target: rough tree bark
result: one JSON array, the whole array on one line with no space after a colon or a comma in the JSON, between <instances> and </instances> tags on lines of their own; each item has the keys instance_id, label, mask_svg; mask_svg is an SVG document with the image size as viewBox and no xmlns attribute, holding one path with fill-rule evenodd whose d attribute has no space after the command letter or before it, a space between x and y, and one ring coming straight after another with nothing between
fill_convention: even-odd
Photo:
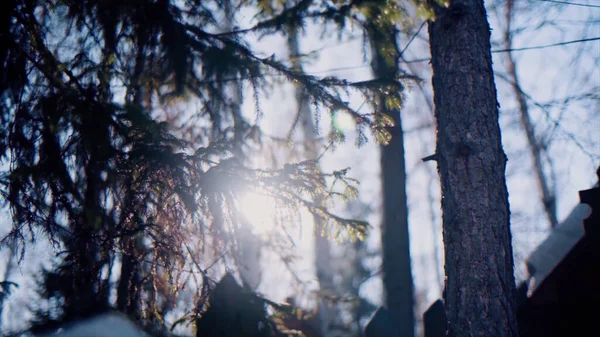
<instances>
[{"instance_id":1,"label":"rough tree bark","mask_svg":"<svg viewBox=\"0 0 600 337\"><path fill-rule=\"evenodd\" d=\"M449 7L436 6L436 20L429 23L430 48L432 59L435 114L437 125L437 143L436 156L442 189L443 235L445 246L445 261L446 281L444 297L448 336L517 336L514 267L509 218L508 195L505 176L506 156L502 147L495 85L493 75L490 45L490 31L483 0L454 0Z\"/></svg>"},{"instance_id":2,"label":"rough tree bark","mask_svg":"<svg viewBox=\"0 0 600 337\"><path fill-rule=\"evenodd\" d=\"M404 141L400 110L387 108L384 112L394 120L395 125L388 129L392 137L389 144L381 146L381 173L383 200L383 216L381 225L383 282L385 294L384 300L387 307L395 317L396 321L397 336L410 337L414 336L414 314L413 283L409 240ZM377 79L396 78L399 70L397 64L399 56L399 50L396 41L396 29L393 25L385 28L369 27L368 32L373 58L371 65L374 74ZM380 107L385 107L386 96L383 94L378 98Z\"/></svg>"}]
</instances>

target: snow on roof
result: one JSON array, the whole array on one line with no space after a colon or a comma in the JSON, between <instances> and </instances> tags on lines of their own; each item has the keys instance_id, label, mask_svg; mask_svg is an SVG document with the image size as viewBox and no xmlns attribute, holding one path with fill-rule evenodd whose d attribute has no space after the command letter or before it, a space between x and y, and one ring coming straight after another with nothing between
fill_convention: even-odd
<instances>
[{"instance_id":1,"label":"snow on roof","mask_svg":"<svg viewBox=\"0 0 600 337\"><path fill-rule=\"evenodd\" d=\"M537 287L550 273L584 235L584 231L583 220L587 218L591 213L591 207L586 204L579 203L572 211L565 220L556 226L546 240L536 249L531 254L526 261L529 272L532 279L529 288L532 293ZM598 187L597 183L594 187Z\"/></svg>"},{"instance_id":2,"label":"snow on roof","mask_svg":"<svg viewBox=\"0 0 600 337\"><path fill-rule=\"evenodd\" d=\"M122 314L114 313L108 313L106 314L99 315L84 321L78 322L66 327L57 333L38 336L39 337L117 337L150 337L145 333L132 322Z\"/></svg>"}]
</instances>

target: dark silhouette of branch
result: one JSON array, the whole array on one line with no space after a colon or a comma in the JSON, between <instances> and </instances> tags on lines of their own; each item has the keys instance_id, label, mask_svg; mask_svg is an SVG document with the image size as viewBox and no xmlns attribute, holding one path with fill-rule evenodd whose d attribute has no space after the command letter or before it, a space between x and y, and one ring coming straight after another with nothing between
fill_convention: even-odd
<instances>
[{"instance_id":1,"label":"dark silhouette of branch","mask_svg":"<svg viewBox=\"0 0 600 337\"><path fill-rule=\"evenodd\" d=\"M402 56L407 49L408 49L411 44L415 39L421 31L424 26L425 26L426 22L425 20L420 26L416 32L415 32L407 43L405 47L400 51L399 55Z\"/></svg>"}]
</instances>

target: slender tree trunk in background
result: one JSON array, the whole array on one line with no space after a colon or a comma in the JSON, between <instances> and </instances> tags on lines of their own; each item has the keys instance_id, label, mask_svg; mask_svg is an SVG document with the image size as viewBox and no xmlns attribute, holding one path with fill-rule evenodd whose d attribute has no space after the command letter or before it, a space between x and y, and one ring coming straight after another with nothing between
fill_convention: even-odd
<instances>
[{"instance_id":1,"label":"slender tree trunk in background","mask_svg":"<svg viewBox=\"0 0 600 337\"><path fill-rule=\"evenodd\" d=\"M331 262L332 257L330 243L327 237L323 235L324 224L321 218L314 216L315 262L316 275L319 283L319 290L322 295L333 295L334 289L333 276ZM315 124L313 118L308 100L302 89L296 88L296 95L300 125L304 138L306 148L305 159L314 160L318 158L318 154ZM339 317L338 310L330 306L328 299L319 296L318 303L318 312L322 336L332 337ZM296 69L301 70L301 64L299 56L298 34L296 28L290 28L288 31L288 47L289 55L292 61L292 66ZM315 199L315 204L323 204L322 197L317 196Z\"/></svg>"},{"instance_id":2,"label":"slender tree trunk in background","mask_svg":"<svg viewBox=\"0 0 600 337\"><path fill-rule=\"evenodd\" d=\"M261 267L262 245L261 239L251 231L252 224L241 214L238 214L240 228L237 229L236 238L236 247L235 258L238 269L244 285L255 291L260 284L262 279ZM246 131L246 123L243 117L241 108L243 101L243 95L237 83L229 86L232 94L232 99L230 103L231 114L234 134L233 139L232 150L233 154L240 163L244 163L247 158L243 150L244 138L244 134ZM225 15L225 23L224 32L233 31L234 29L235 10L236 4L234 0L230 0L223 3Z\"/></svg>"},{"instance_id":3,"label":"slender tree trunk in background","mask_svg":"<svg viewBox=\"0 0 600 337\"><path fill-rule=\"evenodd\" d=\"M508 194L505 177L506 157L502 147L495 85L493 76L490 40L490 30L482 0L454 0L449 8L436 7L436 20L429 23L430 48L432 59L435 112L437 123L437 144L436 157L441 181L446 281L444 297L448 336L454 337L471 336L517 336L514 267L509 218Z\"/></svg>"},{"instance_id":4,"label":"slender tree trunk in background","mask_svg":"<svg viewBox=\"0 0 600 337\"><path fill-rule=\"evenodd\" d=\"M5 73L7 69L5 67L6 62L9 57L9 48L12 41L10 34L11 22L15 10L17 5L15 0L5 0L3 3L3 9L0 13L0 65L3 65L0 69L0 95L11 85L8 82L8 75Z\"/></svg>"},{"instance_id":5,"label":"slender tree trunk in background","mask_svg":"<svg viewBox=\"0 0 600 337\"><path fill-rule=\"evenodd\" d=\"M352 261L352 272L351 277L354 279L349 282L353 287L351 295L357 299L358 303L351 311L353 322L360 337L362 322L370 317L376 308L365 298L361 294L362 281L358 283L354 280L365 280L370 277L372 273L363 263L367 257L367 245L365 241L357 240L353 243L351 243L351 247L354 252L354 258Z\"/></svg>"},{"instance_id":6,"label":"slender tree trunk in background","mask_svg":"<svg viewBox=\"0 0 600 337\"><path fill-rule=\"evenodd\" d=\"M121 264L121 272L117 288L117 310L126 314L133 318L139 318L139 301L140 293L142 289L142 284L140 266L140 256L137 252L136 246L137 240L132 238L128 238L124 246L125 250L122 255Z\"/></svg>"},{"instance_id":7,"label":"slender tree trunk in background","mask_svg":"<svg viewBox=\"0 0 600 337\"><path fill-rule=\"evenodd\" d=\"M544 172L542 158L542 148L538 140L536 139L534 127L531 120L527 103L526 98L521 88L515 61L511 52L506 52L507 69L508 75L512 83L513 92L517 100L519 109L521 125L525 132L532 157L534 166L534 174L536 178L541 195L545 213L550 224L550 228L554 228L558 223L556 212L556 196L549 186L548 180ZM514 5L514 0L508 0L506 3L506 29L504 33L504 43L507 50L512 49L512 36L511 27Z\"/></svg>"},{"instance_id":8,"label":"slender tree trunk in background","mask_svg":"<svg viewBox=\"0 0 600 337\"><path fill-rule=\"evenodd\" d=\"M393 118L395 125L389 128L392 137L390 143L381 147L381 173L383 200L383 216L381 226L383 283L385 294L384 300L387 307L397 319L397 335L404 337L411 337L415 336L414 297L409 238L404 141L400 109L386 109L385 114ZM371 65L376 79L396 78L399 72L397 61L399 57L399 51L396 41L396 28L391 26L384 29L382 28L369 27L368 32L373 58ZM378 98L380 107L385 107L386 96L383 94Z\"/></svg>"},{"instance_id":9,"label":"slender tree trunk in background","mask_svg":"<svg viewBox=\"0 0 600 337\"><path fill-rule=\"evenodd\" d=\"M107 166L107 151L104 144L96 142L108 138L110 126L108 113L102 109L94 111L87 111L82 118L82 130L87 137L88 155L85 167L85 189L83 207L80 217L72 228L73 234L66 246L71 247L69 267L72 274L72 296L65 296L63 309L65 321L72 320L88 316L105 310L109 305L108 292L102 290L102 268L107 262L104 256L109 255L95 239L96 234L106 229L106 220L101 200L103 180L101 175ZM112 100L110 82L112 78L109 59L114 55L115 46L109 41L114 41L115 32L104 31L104 44L102 54L102 62L97 74L98 82L98 101L109 104ZM49 138L54 136L47 131Z\"/></svg>"},{"instance_id":10,"label":"slender tree trunk in background","mask_svg":"<svg viewBox=\"0 0 600 337\"><path fill-rule=\"evenodd\" d=\"M120 239L122 251L120 265L120 274L117 289L117 298L116 302L117 310L127 314L130 318L141 319L140 301L143 290L143 280L146 274L142 264L142 259L143 255L140 250L143 246L143 236L134 237L126 236ZM143 87L141 83L141 76L146 66L146 48L141 42L137 47L134 70L131 79L131 83L126 92L126 103L136 106L143 106L145 100Z\"/></svg>"},{"instance_id":11,"label":"slender tree trunk in background","mask_svg":"<svg viewBox=\"0 0 600 337\"><path fill-rule=\"evenodd\" d=\"M14 265L14 253L15 251L11 244L10 246L6 247L8 249L8 253L6 265L3 277L0 281L1 282L9 281L10 276L12 272ZM4 295L0 294L0 331L2 331L3 321L3 316L5 301L8 295ZM3 289L6 291L9 289Z\"/></svg>"}]
</instances>

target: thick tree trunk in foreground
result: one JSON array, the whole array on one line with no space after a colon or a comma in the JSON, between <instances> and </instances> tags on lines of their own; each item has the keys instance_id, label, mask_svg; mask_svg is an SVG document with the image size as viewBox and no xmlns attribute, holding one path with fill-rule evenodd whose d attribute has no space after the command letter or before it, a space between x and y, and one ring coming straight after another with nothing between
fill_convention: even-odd
<instances>
[{"instance_id":1,"label":"thick tree trunk in foreground","mask_svg":"<svg viewBox=\"0 0 600 337\"><path fill-rule=\"evenodd\" d=\"M505 177L506 157L502 149L498 115L498 111L490 48L490 30L482 0L454 0L449 8L436 8L436 21L429 23L430 46L432 58L435 113L437 124L437 159L442 189L443 233L445 248L445 267L447 279L444 296L448 335L453 337L464 336L517 336L514 268L509 221L508 195Z\"/></svg>"},{"instance_id":2,"label":"thick tree trunk in foreground","mask_svg":"<svg viewBox=\"0 0 600 337\"><path fill-rule=\"evenodd\" d=\"M396 318L397 336L408 337L414 336L414 316L413 281L411 269L411 262L409 238L404 142L400 111L396 109L387 109L386 114L393 118L395 125L388 129L392 137L390 143L381 146L381 171L383 202L383 214L381 227L382 249L382 261L383 283L385 294L384 300L387 307ZM372 68L376 79L395 78L399 71L396 62L398 52L395 27L388 27L386 32L373 28L368 31L373 54ZM395 57L387 57L383 54L385 50L394 50ZM385 107L385 97L382 93L379 105Z\"/></svg>"}]
</instances>

